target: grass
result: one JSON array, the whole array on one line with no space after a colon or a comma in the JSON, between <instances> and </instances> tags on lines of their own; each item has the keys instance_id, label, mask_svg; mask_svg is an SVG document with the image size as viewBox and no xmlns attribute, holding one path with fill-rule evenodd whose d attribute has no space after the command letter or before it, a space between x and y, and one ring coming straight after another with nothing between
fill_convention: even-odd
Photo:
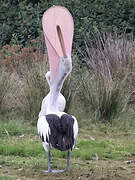
<instances>
[{"instance_id":1,"label":"grass","mask_svg":"<svg viewBox=\"0 0 135 180\"><path fill-rule=\"evenodd\" d=\"M87 140L79 139L77 145L77 149L75 149L72 153L72 157L74 158L78 158L82 160L94 160L97 153L99 159L102 160L107 159L122 160L127 157L133 156L135 155L134 151L135 147L135 144L131 141L127 143L122 143L116 139L112 139L104 138L105 139L91 140ZM0 142L1 146L0 147L0 155L9 156L15 156L28 157L30 156L35 157L39 157L44 156L45 152L44 151L41 143L38 137L32 136L28 136L21 138L17 137L7 138L3 138ZM66 154L67 153L54 150L52 150L52 157L62 158L66 158Z\"/></svg>"},{"instance_id":2,"label":"grass","mask_svg":"<svg viewBox=\"0 0 135 180\"><path fill-rule=\"evenodd\" d=\"M80 129L78 141L75 149L73 150L71 160L71 172L62 176L61 173L58 175L52 175L52 176L42 173L42 169L47 169L47 162L46 155L43 148L40 140L37 134L36 127L31 126L30 123L25 124L21 121L14 121L10 120L9 124L5 121L0 121L0 175L0 179L7 179L7 180L20 178L25 179L33 179L38 177L50 179L52 178L74 179L79 177L84 179L88 173L91 178L92 174L90 173L97 173L95 179L99 176L106 178L108 176L104 173L107 173L109 177L109 172L113 178L114 174L114 171L116 171L116 167L125 167L124 161L131 159L135 159L135 151L134 153L135 145L134 140L135 134L132 128L125 131L120 131L118 127L108 125L100 124L93 126ZM66 152L61 152L56 150L52 150L51 153L52 159L51 157L52 168L61 169L65 167L66 159ZM131 164L131 171L134 170L134 164ZM107 163L111 161L112 167ZM113 170L109 171L113 166ZM107 168L105 171L105 165Z\"/></svg>"},{"instance_id":3,"label":"grass","mask_svg":"<svg viewBox=\"0 0 135 180\"><path fill-rule=\"evenodd\" d=\"M27 134L25 133L29 134L37 132L35 131L37 130L33 127L31 125L31 128L27 122L23 123L18 121L19 120L14 120L6 121L4 120L6 119L2 120L0 124L1 124L0 127L0 138L3 137L7 136L5 137L8 138L6 137L16 136L23 135L24 133Z\"/></svg>"},{"instance_id":4,"label":"grass","mask_svg":"<svg viewBox=\"0 0 135 180\"><path fill-rule=\"evenodd\" d=\"M0 175L0 180L15 180L15 178L11 176L3 175L1 177Z\"/></svg>"},{"instance_id":5,"label":"grass","mask_svg":"<svg viewBox=\"0 0 135 180\"><path fill-rule=\"evenodd\" d=\"M96 154L98 155L99 159L104 160L102 159L110 158L115 160L118 159L123 159L127 156L131 156L135 154L134 152L135 146L134 141L131 139L129 142L128 139L131 136L135 137L135 134L129 131L129 135L128 132L127 132L120 134L119 129L116 129L108 125L104 125L100 124L100 125L88 131L84 132L82 133L87 133L88 136L84 138L84 137L80 136L77 143L77 147L72 153L72 157L74 158L78 158L82 160L92 160ZM0 138L1 136L0 142L1 146L0 147L0 155L9 156L13 156L11 155L18 156L26 157L33 156L31 157L43 156L45 153L42 146L41 142L37 134L36 127L31 126L31 125L16 121L12 121L8 123L2 122L0 124ZM52 150L52 156L59 158L66 158L66 154L67 153L54 150ZM93 134L94 138L94 140L90 138L90 134ZM97 131L99 135L99 138L98 135L93 132ZM108 136L111 134L111 137ZM126 141L126 143L124 142L122 141Z\"/></svg>"}]
</instances>

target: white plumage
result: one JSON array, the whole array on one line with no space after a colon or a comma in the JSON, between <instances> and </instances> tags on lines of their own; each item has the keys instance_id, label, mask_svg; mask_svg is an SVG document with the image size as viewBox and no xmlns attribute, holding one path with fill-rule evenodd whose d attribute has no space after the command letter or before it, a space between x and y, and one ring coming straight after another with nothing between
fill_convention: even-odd
<instances>
[{"instance_id":1,"label":"white plumage","mask_svg":"<svg viewBox=\"0 0 135 180\"><path fill-rule=\"evenodd\" d=\"M47 96L42 100L41 109L39 114L39 118L41 116L45 116L46 114L47 106L50 101L50 91ZM65 108L66 104L66 101L64 96L60 93L59 92L58 101L58 108L60 112L63 112ZM49 86L51 89L50 75L50 71L48 71L45 76Z\"/></svg>"},{"instance_id":2,"label":"white plumage","mask_svg":"<svg viewBox=\"0 0 135 180\"><path fill-rule=\"evenodd\" d=\"M45 137L49 138L50 130L48 122L46 121L46 117L44 116L40 116L38 120L37 126L38 132L38 133L41 137L40 138L42 139L42 136ZM44 144L43 145L46 152L48 152L50 148L48 143L46 141L42 143Z\"/></svg>"},{"instance_id":3,"label":"white plumage","mask_svg":"<svg viewBox=\"0 0 135 180\"><path fill-rule=\"evenodd\" d=\"M78 124L77 119L73 116L72 116L74 119L73 132L74 130L74 144L73 149L75 147L78 135Z\"/></svg>"}]
</instances>

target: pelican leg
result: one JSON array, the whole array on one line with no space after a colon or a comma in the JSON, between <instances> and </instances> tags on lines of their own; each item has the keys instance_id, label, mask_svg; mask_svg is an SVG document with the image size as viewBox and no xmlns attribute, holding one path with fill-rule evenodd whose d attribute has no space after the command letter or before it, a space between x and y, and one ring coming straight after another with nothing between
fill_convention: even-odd
<instances>
[{"instance_id":1,"label":"pelican leg","mask_svg":"<svg viewBox=\"0 0 135 180\"><path fill-rule=\"evenodd\" d=\"M50 162L50 149L47 153L48 165L48 172L52 172Z\"/></svg>"},{"instance_id":2,"label":"pelican leg","mask_svg":"<svg viewBox=\"0 0 135 180\"><path fill-rule=\"evenodd\" d=\"M71 152L72 151L68 150L67 155L67 160L66 171L70 171L70 162Z\"/></svg>"},{"instance_id":3,"label":"pelican leg","mask_svg":"<svg viewBox=\"0 0 135 180\"><path fill-rule=\"evenodd\" d=\"M60 173L65 171L63 170L53 170L51 169L50 160L50 149L47 153L48 165L48 170L46 172L46 170L42 172L49 173Z\"/></svg>"}]
</instances>

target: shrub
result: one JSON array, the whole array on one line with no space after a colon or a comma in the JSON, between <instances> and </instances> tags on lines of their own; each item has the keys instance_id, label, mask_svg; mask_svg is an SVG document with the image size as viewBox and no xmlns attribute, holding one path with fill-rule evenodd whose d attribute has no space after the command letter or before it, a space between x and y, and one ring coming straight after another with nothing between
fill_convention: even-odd
<instances>
[{"instance_id":1,"label":"shrub","mask_svg":"<svg viewBox=\"0 0 135 180\"><path fill-rule=\"evenodd\" d=\"M96 33L98 30L103 31L111 31L117 28L120 31L126 28L128 33L134 32L134 8L135 4L134 0L101 0L103 1L97 0L94 1L90 0L68 0L64 1L58 0L47 1L43 0L39 0L35 1L31 0L24 0L20 1L16 0L12 1L8 1L4 0L0 7L1 16L0 29L0 37L1 41L0 44L0 48L4 45L9 44L13 45L14 44L21 44L27 46L31 44L31 40L39 36L42 32L42 28L41 21L43 14L47 9L53 5L57 5L64 6L69 9L73 17L75 24L75 34L74 39L76 43L80 46L84 45L83 40L86 39Z\"/></svg>"},{"instance_id":2,"label":"shrub","mask_svg":"<svg viewBox=\"0 0 135 180\"><path fill-rule=\"evenodd\" d=\"M1 74L0 77L0 113L4 112L3 111L2 107L3 101L7 94L11 91L12 87L10 80L10 75L11 75L8 71L7 73L7 69L4 67L0 67Z\"/></svg>"},{"instance_id":3,"label":"shrub","mask_svg":"<svg viewBox=\"0 0 135 180\"><path fill-rule=\"evenodd\" d=\"M124 86L126 82L123 79L123 82L117 81L109 81L97 74L98 75L92 74L94 75L88 75L87 77L83 77L82 80L82 85L83 89L82 94L81 92L84 102L85 102L86 112L90 112L90 115L92 115L92 119L95 120L99 120L103 122L111 122L113 118L117 116L125 107L127 103L128 99L128 98L125 91Z\"/></svg>"},{"instance_id":4,"label":"shrub","mask_svg":"<svg viewBox=\"0 0 135 180\"><path fill-rule=\"evenodd\" d=\"M12 74L10 79L12 79L13 86L13 90L8 94L8 96L5 101L5 109L11 110L12 109L18 113L22 115L33 123L35 123L38 117L38 116L43 98L47 95L49 91L49 87L46 80L44 75L49 69L47 56L46 52L43 51L43 43L44 39L42 37L31 41L32 46L27 47L23 47L19 45L9 46L11 45L6 45L0 50L1 58L1 66L5 65L8 70ZM79 83L79 74L80 72L78 64L78 60L77 56L73 56L73 70L72 75L68 77L68 78L64 83L64 85L62 89L62 92L66 99L66 112L68 112L72 108L72 104L74 97L76 93L76 89Z\"/></svg>"},{"instance_id":5,"label":"shrub","mask_svg":"<svg viewBox=\"0 0 135 180\"><path fill-rule=\"evenodd\" d=\"M5 101L5 108L8 108L9 110L13 109L17 111L21 112L21 114L25 115L25 119L29 119L32 123L33 122L38 118L38 114L40 110L40 106L43 98L48 92L48 85L45 80L44 74L46 73L48 66L46 62L47 62L47 55L43 53L42 48L42 40L40 39L36 39L31 42L32 46L26 48L22 48L22 46L18 45L11 46L7 45L2 48L0 52L1 56L1 67L6 67L9 72L10 72L13 85L13 89L9 94L8 92L8 96ZM10 78L6 77L6 81ZM8 100L9 98L10 102ZM5 92L7 91L2 91Z\"/></svg>"},{"instance_id":6,"label":"shrub","mask_svg":"<svg viewBox=\"0 0 135 180\"><path fill-rule=\"evenodd\" d=\"M44 75L47 69L45 62L39 63L33 63L31 67L31 69L27 68L25 70L23 76L24 84L24 95L26 99L26 105L27 109L25 111L25 118L31 120L31 122L36 122L36 120L38 117L38 116L40 109L43 98L47 95L49 91L49 87L46 80Z\"/></svg>"},{"instance_id":7,"label":"shrub","mask_svg":"<svg viewBox=\"0 0 135 180\"><path fill-rule=\"evenodd\" d=\"M86 44L87 54L88 55L85 60L89 73L88 72L82 77L83 97L85 100L86 105L93 114L93 118L98 119L104 122L111 122L113 118L123 111L127 104L130 95L128 91L128 87L130 83L131 79L131 75L134 69L134 64L132 56L132 52L135 46L133 41L129 41L125 36L120 37L118 36L112 36L111 34L107 35L103 34L103 35L99 34L99 35L95 41Z\"/></svg>"}]
</instances>

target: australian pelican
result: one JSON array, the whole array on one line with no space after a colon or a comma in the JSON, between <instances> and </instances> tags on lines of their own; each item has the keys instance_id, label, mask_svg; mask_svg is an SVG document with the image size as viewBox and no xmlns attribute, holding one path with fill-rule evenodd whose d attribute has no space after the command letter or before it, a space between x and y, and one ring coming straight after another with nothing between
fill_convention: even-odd
<instances>
[{"instance_id":1,"label":"australian pelican","mask_svg":"<svg viewBox=\"0 0 135 180\"><path fill-rule=\"evenodd\" d=\"M78 124L76 118L64 112L60 112L59 105L59 98L62 87L64 81L71 71L72 69L72 61L70 56L69 56L65 58L63 58L63 57L59 59L59 62L56 74L53 81L51 82L50 89L50 98L48 98L48 103L46 107L46 113L42 115L43 114L40 115L37 123L38 133L42 141L43 146L47 154L48 162L48 171L46 172L62 172L60 171L52 171L50 163L50 149L53 148L63 151L67 151L67 160L66 171L70 171L70 156L71 152L75 145L77 139L78 133Z\"/></svg>"},{"instance_id":2,"label":"australian pelican","mask_svg":"<svg viewBox=\"0 0 135 180\"><path fill-rule=\"evenodd\" d=\"M72 69L72 60L70 54L71 54L73 35L73 30L74 28L72 16L70 14L65 8L58 6L53 6L44 13L42 22L49 59L51 74L49 73L46 74L46 78L50 87L50 92L43 101L37 124L38 133L42 141L43 146L47 154L48 162L48 172L62 172L60 171L52 171L50 164L50 149L53 148L63 151L67 151L67 160L66 171L69 171L70 167L70 156L71 152L75 145L77 139L78 133L78 124L76 118L64 112L63 111L65 107L65 99L60 92L62 88L64 81L71 71ZM60 99L64 99L62 101L63 104L61 109L60 107Z\"/></svg>"}]
</instances>

